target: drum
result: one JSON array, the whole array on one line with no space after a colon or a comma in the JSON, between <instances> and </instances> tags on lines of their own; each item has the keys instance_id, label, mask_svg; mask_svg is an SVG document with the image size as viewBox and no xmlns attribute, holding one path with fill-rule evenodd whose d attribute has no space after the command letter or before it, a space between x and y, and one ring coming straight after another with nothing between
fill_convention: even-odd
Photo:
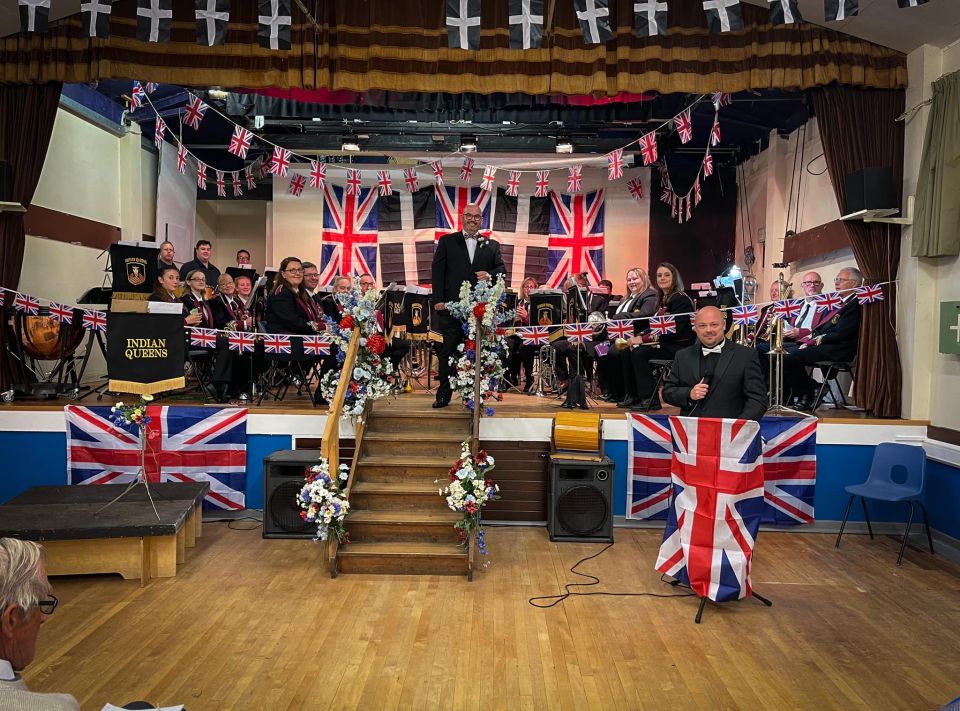
<instances>
[{"instance_id":1,"label":"drum","mask_svg":"<svg viewBox=\"0 0 960 711\"><path fill-rule=\"evenodd\" d=\"M600 449L600 417L599 413L592 412L558 411L554 419L553 440L554 450L573 451L588 453L598 453Z\"/></svg>"},{"instance_id":2,"label":"drum","mask_svg":"<svg viewBox=\"0 0 960 711\"><path fill-rule=\"evenodd\" d=\"M72 355L83 339L84 332L81 319L75 316L72 324L61 323L50 318L48 307L41 307L38 315L34 316L17 311L13 311L14 330L19 339L22 350L26 355L39 360L55 360Z\"/></svg>"}]
</instances>

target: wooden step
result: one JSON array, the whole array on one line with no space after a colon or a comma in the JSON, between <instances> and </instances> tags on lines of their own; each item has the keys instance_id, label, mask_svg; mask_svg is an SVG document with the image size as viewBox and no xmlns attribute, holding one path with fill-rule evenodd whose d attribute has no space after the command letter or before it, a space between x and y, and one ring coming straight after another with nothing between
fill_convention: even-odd
<instances>
[{"instance_id":1,"label":"wooden step","mask_svg":"<svg viewBox=\"0 0 960 711\"><path fill-rule=\"evenodd\" d=\"M352 573L442 575L463 575L467 573L468 557L464 548L456 543L392 542L353 542L340 548L338 555L338 568L341 573Z\"/></svg>"},{"instance_id":2,"label":"wooden step","mask_svg":"<svg viewBox=\"0 0 960 711\"><path fill-rule=\"evenodd\" d=\"M355 484L350 493L351 507L355 510L397 510L404 511L421 510L425 511L448 510L445 498L438 493L444 482L438 484L428 481L408 480L392 482L361 481Z\"/></svg>"},{"instance_id":3,"label":"wooden step","mask_svg":"<svg viewBox=\"0 0 960 711\"><path fill-rule=\"evenodd\" d=\"M449 471L457 458L443 457L411 456L396 456L382 455L372 456L364 455L357 460L357 482L393 482L401 480L413 480L432 483L436 480L446 480Z\"/></svg>"},{"instance_id":4,"label":"wooden step","mask_svg":"<svg viewBox=\"0 0 960 711\"><path fill-rule=\"evenodd\" d=\"M406 433L384 432L375 431L365 433L362 446L362 455L381 456L388 454L394 456L415 457L422 456L435 458L444 457L448 459L451 465L459 458L462 442L467 438L466 434L441 432Z\"/></svg>"},{"instance_id":5,"label":"wooden step","mask_svg":"<svg viewBox=\"0 0 960 711\"><path fill-rule=\"evenodd\" d=\"M452 406L437 410L399 410L380 413L375 412L370 415L367 422L367 433L410 433L423 436L428 433L457 433L463 440L469 435L471 426L470 414L461 408Z\"/></svg>"},{"instance_id":6,"label":"wooden step","mask_svg":"<svg viewBox=\"0 0 960 711\"><path fill-rule=\"evenodd\" d=\"M458 513L448 510L410 511L352 510L344 522L352 542L398 542L449 543L458 541L457 533L453 526L461 517Z\"/></svg>"}]
</instances>

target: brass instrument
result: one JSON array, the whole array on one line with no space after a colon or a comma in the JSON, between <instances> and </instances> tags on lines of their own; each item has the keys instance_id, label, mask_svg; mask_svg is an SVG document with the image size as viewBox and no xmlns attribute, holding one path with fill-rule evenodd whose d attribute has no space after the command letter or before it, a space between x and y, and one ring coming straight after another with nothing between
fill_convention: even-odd
<instances>
[{"instance_id":1,"label":"brass instrument","mask_svg":"<svg viewBox=\"0 0 960 711\"><path fill-rule=\"evenodd\" d=\"M537 385L536 396L542 397L545 390L550 391L555 390L557 385L556 368L556 349L551 345L547 344L541 346L537 354L537 360L538 364L537 373Z\"/></svg>"},{"instance_id":2,"label":"brass instrument","mask_svg":"<svg viewBox=\"0 0 960 711\"><path fill-rule=\"evenodd\" d=\"M765 310L755 330L748 339L746 345L753 347L760 342L768 342L774 327L775 317L775 309L771 303Z\"/></svg>"},{"instance_id":3,"label":"brass instrument","mask_svg":"<svg viewBox=\"0 0 960 711\"><path fill-rule=\"evenodd\" d=\"M594 336L598 337L602 335L606 327L606 318L604 314L598 311L594 311L589 314L587 318L587 323L591 325L593 329Z\"/></svg>"}]
</instances>

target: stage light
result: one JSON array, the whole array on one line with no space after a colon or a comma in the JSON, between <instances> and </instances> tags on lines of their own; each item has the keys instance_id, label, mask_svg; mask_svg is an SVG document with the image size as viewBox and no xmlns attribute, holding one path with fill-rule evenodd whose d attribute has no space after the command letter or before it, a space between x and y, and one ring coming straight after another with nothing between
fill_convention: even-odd
<instances>
[{"instance_id":1,"label":"stage light","mask_svg":"<svg viewBox=\"0 0 960 711\"><path fill-rule=\"evenodd\" d=\"M555 150L557 154L573 154L573 145L568 141L563 141L556 144Z\"/></svg>"},{"instance_id":2,"label":"stage light","mask_svg":"<svg viewBox=\"0 0 960 711\"><path fill-rule=\"evenodd\" d=\"M342 151L349 152L359 152L360 148L359 144L355 142L343 142L341 148Z\"/></svg>"},{"instance_id":3,"label":"stage light","mask_svg":"<svg viewBox=\"0 0 960 711\"><path fill-rule=\"evenodd\" d=\"M472 153L477 151L477 146L475 142L463 142L460 146L460 151L466 153Z\"/></svg>"}]
</instances>

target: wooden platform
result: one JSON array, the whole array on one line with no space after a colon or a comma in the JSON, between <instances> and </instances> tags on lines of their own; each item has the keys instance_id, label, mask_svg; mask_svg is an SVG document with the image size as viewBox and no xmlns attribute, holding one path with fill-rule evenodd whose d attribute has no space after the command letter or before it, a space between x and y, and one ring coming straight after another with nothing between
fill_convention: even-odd
<instances>
[{"instance_id":1,"label":"wooden platform","mask_svg":"<svg viewBox=\"0 0 960 711\"><path fill-rule=\"evenodd\" d=\"M200 508L210 483L152 483L150 489L159 517L159 521L148 500L143 486L134 487L121 499L97 515L97 511L126 488L125 484L90 486L51 486L33 487L0 507L0 535L42 542L46 551L46 569L50 576L104 573L118 573L125 579L139 579L143 585L151 578L174 577L177 572L177 565L185 563L185 549L194 547L202 529Z\"/></svg>"}]
</instances>

